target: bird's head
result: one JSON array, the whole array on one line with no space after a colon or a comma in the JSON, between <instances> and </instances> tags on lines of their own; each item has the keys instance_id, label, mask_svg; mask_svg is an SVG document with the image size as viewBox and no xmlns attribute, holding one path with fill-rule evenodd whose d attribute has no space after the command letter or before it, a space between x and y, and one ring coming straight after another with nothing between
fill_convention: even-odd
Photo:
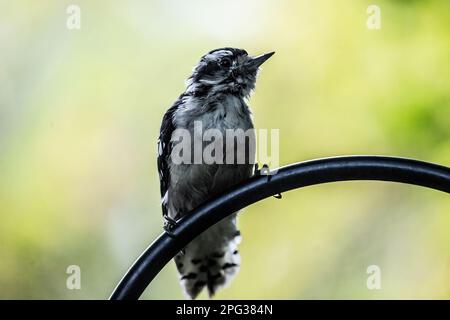
<instances>
[{"instance_id":1,"label":"bird's head","mask_svg":"<svg viewBox=\"0 0 450 320\"><path fill-rule=\"evenodd\" d=\"M260 66L275 53L273 52L267 53L257 56L249 56L245 50L233 48L222 48L211 51L203 56L200 61L194 68L193 73L187 81L188 90L199 96L220 93L231 93L246 98L255 87L256 77Z\"/></svg>"}]
</instances>

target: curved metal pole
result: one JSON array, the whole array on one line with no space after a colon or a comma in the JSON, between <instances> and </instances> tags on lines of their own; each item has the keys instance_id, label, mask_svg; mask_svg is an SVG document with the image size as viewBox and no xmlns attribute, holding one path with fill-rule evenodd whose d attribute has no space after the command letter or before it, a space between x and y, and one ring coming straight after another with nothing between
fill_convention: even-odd
<instances>
[{"instance_id":1,"label":"curved metal pole","mask_svg":"<svg viewBox=\"0 0 450 320\"><path fill-rule=\"evenodd\" d=\"M357 180L373 180L397 182L421 186L450 193L450 168L416 160L392 157L372 156L346 156L307 161L280 168L269 180L267 176L260 176L254 177L233 188L226 193L205 203L194 210L179 222L173 232L173 236L164 233L157 238L136 261L117 286L110 298L114 300L131 299L138 299L148 285L168 262L193 239L213 225L234 212L256 202L271 196L294 189L307 186L330 182Z\"/></svg>"}]
</instances>

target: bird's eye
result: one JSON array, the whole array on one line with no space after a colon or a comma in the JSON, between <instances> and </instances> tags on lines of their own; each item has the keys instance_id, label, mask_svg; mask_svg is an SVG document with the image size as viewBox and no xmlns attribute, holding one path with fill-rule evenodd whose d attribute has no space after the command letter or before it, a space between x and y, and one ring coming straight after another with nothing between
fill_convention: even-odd
<instances>
[{"instance_id":1,"label":"bird's eye","mask_svg":"<svg viewBox=\"0 0 450 320\"><path fill-rule=\"evenodd\" d=\"M231 60L227 58L224 59L223 58L220 62L220 65L227 68L231 66Z\"/></svg>"}]
</instances>

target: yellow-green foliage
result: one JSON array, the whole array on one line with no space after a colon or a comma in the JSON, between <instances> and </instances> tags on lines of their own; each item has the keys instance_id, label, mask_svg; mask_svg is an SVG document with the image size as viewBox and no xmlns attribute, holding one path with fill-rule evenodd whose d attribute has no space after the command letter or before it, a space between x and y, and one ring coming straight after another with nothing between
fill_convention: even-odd
<instances>
[{"instance_id":1,"label":"yellow-green foliage","mask_svg":"<svg viewBox=\"0 0 450 320\"><path fill-rule=\"evenodd\" d=\"M106 298L134 259L161 231L159 184L156 168L156 141L162 115L184 88L183 82L201 55L215 47L239 46L254 54L275 49L276 55L265 65L251 101L257 128L280 128L280 162L286 164L318 157L351 154L384 154L416 158L450 166L450 1L376 1L381 10L382 29L369 31L366 26L368 1L319 0L313 1L203 1L69 1L81 7L81 30L66 29L68 1L0 1L0 298ZM217 298L450 298L450 196L423 188L379 182L345 182L306 188L286 193L281 201L271 198L247 208L240 217L242 270L229 288L218 293ZM182 298L174 266L171 262L150 286L143 298ZM73 264L81 266L82 290L66 290L66 267ZM382 270L382 290L366 289L366 268L375 263Z\"/></svg>"}]
</instances>

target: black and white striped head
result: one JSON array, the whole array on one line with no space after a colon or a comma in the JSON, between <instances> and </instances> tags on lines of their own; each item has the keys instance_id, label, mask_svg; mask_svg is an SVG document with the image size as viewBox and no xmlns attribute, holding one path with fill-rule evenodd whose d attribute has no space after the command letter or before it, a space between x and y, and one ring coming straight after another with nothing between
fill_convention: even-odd
<instances>
[{"instance_id":1,"label":"black and white striped head","mask_svg":"<svg viewBox=\"0 0 450 320\"><path fill-rule=\"evenodd\" d=\"M272 52L253 57L248 55L245 50L233 48L221 48L211 51L203 56L198 64L194 69L192 74L187 81L188 90L199 96L220 93L229 93L244 97L247 97L254 88L259 67L275 53Z\"/></svg>"}]
</instances>

